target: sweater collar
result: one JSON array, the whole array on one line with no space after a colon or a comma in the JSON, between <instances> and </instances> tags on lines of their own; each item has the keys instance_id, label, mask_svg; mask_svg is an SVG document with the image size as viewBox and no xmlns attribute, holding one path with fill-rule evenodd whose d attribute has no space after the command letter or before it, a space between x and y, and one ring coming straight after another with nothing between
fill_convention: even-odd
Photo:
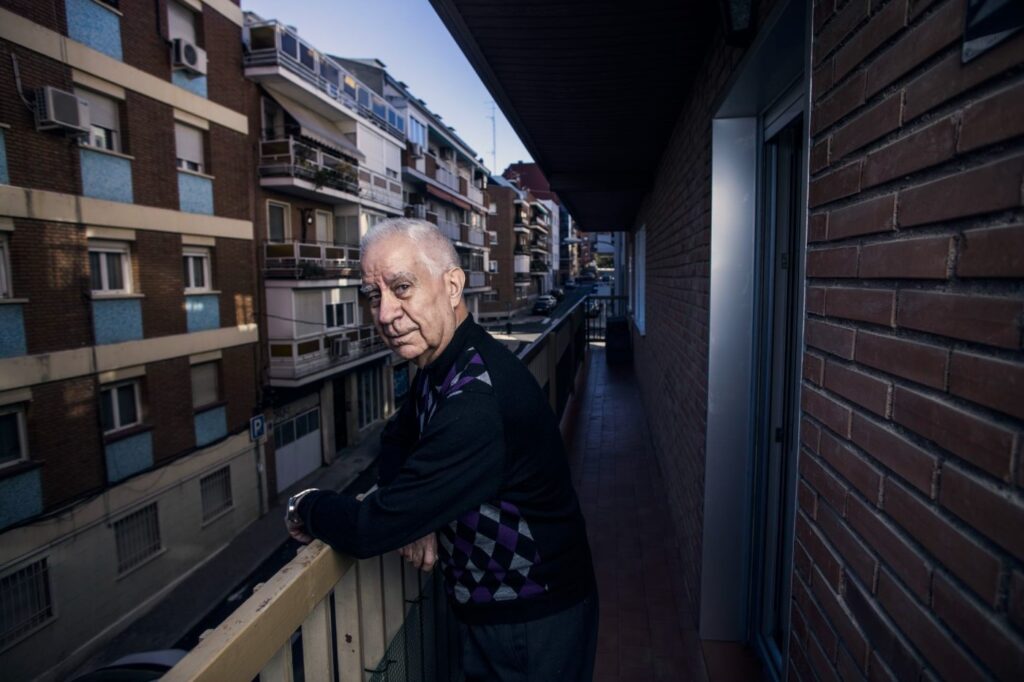
<instances>
[{"instance_id":1,"label":"sweater collar","mask_svg":"<svg viewBox=\"0 0 1024 682\"><path fill-rule=\"evenodd\" d=\"M465 348L470 334L477 326L470 312L467 317L456 329L451 340L442 352L440 356L426 366L423 371L429 380L432 386L438 386L443 382L452 366Z\"/></svg>"}]
</instances>

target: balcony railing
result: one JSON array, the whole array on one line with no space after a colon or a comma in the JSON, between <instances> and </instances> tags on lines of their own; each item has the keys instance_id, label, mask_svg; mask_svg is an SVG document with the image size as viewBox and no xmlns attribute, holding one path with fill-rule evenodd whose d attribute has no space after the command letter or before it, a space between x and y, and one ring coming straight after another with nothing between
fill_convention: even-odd
<instances>
[{"instance_id":1,"label":"balcony railing","mask_svg":"<svg viewBox=\"0 0 1024 682\"><path fill-rule=\"evenodd\" d=\"M324 277L350 277L359 276L360 249L356 246L344 245L322 242L264 242L264 272L267 277L298 279L308 279Z\"/></svg>"},{"instance_id":2,"label":"balcony railing","mask_svg":"<svg viewBox=\"0 0 1024 682\"><path fill-rule=\"evenodd\" d=\"M259 679L266 682L292 680L300 669L306 681L391 679L393 673L404 670L410 679L459 679L458 660L449 653L453 650L450 633L454 626L437 579L409 568L396 552L359 562L336 552L317 540L254 592L223 625L206 635L197 646L161 679L172 682L214 682ZM301 652L301 661L293 660L293 639Z\"/></svg>"},{"instance_id":3,"label":"balcony railing","mask_svg":"<svg viewBox=\"0 0 1024 682\"><path fill-rule=\"evenodd\" d=\"M480 205L484 205L484 195L483 190L471 184L468 187L466 196L473 202Z\"/></svg>"},{"instance_id":4,"label":"balcony railing","mask_svg":"<svg viewBox=\"0 0 1024 682\"><path fill-rule=\"evenodd\" d=\"M453 190L456 193L460 193L459 177L452 171L444 166L439 164L436 168L434 178L440 183L449 189Z\"/></svg>"},{"instance_id":5,"label":"balcony railing","mask_svg":"<svg viewBox=\"0 0 1024 682\"><path fill-rule=\"evenodd\" d=\"M262 141L260 145L261 152L259 170L261 177L276 177L287 176L309 181L316 187L327 187L351 194L360 194L357 166L336 155L300 141L293 137Z\"/></svg>"},{"instance_id":6,"label":"balcony railing","mask_svg":"<svg viewBox=\"0 0 1024 682\"><path fill-rule=\"evenodd\" d=\"M248 50L244 57L244 66L248 68L275 66L284 68L297 76L342 107L366 118L400 139L405 139L405 118L383 99L362 83L343 67L300 38L291 30L276 21L247 22L248 36L247 46Z\"/></svg>"},{"instance_id":7,"label":"balcony railing","mask_svg":"<svg viewBox=\"0 0 1024 682\"><path fill-rule=\"evenodd\" d=\"M464 243L471 244L477 246L484 246L486 240L484 231L475 228L463 222L460 226L460 240Z\"/></svg>"},{"instance_id":8,"label":"balcony railing","mask_svg":"<svg viewBox=\"0 0 1024 682\"><path fill-rule=\"evenodd\" d=\"M470 271L468 274L468 287L473 288L477 288L487 286L485 272L475 271Z\"/></svg>"},{"instance_id":9,"label":"balcony railing","mask_svg":"<svg viewBox=\"0 0 1024 682\"><path fill-rule=\"evenodd\" d=\"M454 241L458 241L461 237L460 224L454 221L439 217L436 213L430 212L426 212L426 220L435 224L445 236Z\"/></svg>"},{"instance_id":10,"label":"balcony railing","mask_svg":"<svg viewBox=\"0 0 1024 682\"><path fill-rule=\"evenodd\" d=\"M392 179L363 167L358 170L359 176L360 196L396 209L402 209L404 205L402 194L402 187L399 181Z\"/></svg>"},{"instance_id":11,"label":"balcony railing","mask_svg":"<svg viewBox=\"0 0 1024 682\"><path fill-rule=\"evenodd\" d=\"M328 331L318 336L296 340L270 340L270 362L269 375L271 379L296 380L339 366L348 364L356 360L386 350L386 346L371 324Z\"/></svg>"},{"instance_id":12,"label":"balcony railing","mask_svg":"<svg viewBox=\"0 0 1024 682\"><path fill-rule=\"evenodd\" d=\"M530 273L546 273L550 271L550 265L544 261L535 259L530 261Z\"/></svg>"}]
</instances>

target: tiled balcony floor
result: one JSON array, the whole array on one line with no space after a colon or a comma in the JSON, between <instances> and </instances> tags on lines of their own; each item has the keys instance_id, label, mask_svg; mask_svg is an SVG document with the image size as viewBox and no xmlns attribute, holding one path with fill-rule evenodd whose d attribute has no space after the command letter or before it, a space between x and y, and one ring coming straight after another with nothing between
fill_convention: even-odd
<instances>
[{"instance_id":1,"label":"tiled balcony floor","mask_svg":"<svg viewBox=\"0 0 1024 682\"><path fill-rule=\"evenodd\" d=\"M674 539L665 486L653 453L638 387L631 367L607 367L603 347L592 345L586 387L574 409L575 421L568 436L571 440L569 455L575 483L586 518L599 587L601 616L595 682L628 682L652 680L679 682L715 682L719 680L757 680L759 675L744 664L741 646L726 644L739 650L739 660L715 663L722 658L709 651L710 674L696 629L696 616L684 591L679 547Z\"/></svg>"}]
</instances>

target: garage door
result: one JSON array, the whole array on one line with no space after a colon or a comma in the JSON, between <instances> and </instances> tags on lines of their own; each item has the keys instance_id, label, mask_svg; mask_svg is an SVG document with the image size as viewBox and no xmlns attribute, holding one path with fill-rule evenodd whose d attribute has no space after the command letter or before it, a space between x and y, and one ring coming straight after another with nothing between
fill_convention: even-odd
<instances>
[{"instance_id":1,"label":"garage door","mask_svg":"<svg viewBox=\"0 0 1024 682\"><path fill-rule=\"evenodd\" d=\"M278 491L282 491L297 481L308 475L320 467L322 461L321 452L320 417L319 409L315 408L276 424L274 430L277 485Z\"/></svg>"}]
</instances>

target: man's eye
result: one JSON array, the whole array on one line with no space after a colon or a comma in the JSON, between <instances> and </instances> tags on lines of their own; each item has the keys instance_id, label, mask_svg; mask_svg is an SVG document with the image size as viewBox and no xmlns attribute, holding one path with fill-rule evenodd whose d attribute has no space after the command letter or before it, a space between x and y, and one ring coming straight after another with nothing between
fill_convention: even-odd
<instances>
[{"instance_id":1,"label":"man's eye","mask_svg":"<svg viewBox=\"0 0 1024 682\"><path fill-rule=\"evenodd\" d=\"M395 292L400 295L406 293L412 286L408 284L400 284L395 287Z\"/></svg>"}]
</instances>

